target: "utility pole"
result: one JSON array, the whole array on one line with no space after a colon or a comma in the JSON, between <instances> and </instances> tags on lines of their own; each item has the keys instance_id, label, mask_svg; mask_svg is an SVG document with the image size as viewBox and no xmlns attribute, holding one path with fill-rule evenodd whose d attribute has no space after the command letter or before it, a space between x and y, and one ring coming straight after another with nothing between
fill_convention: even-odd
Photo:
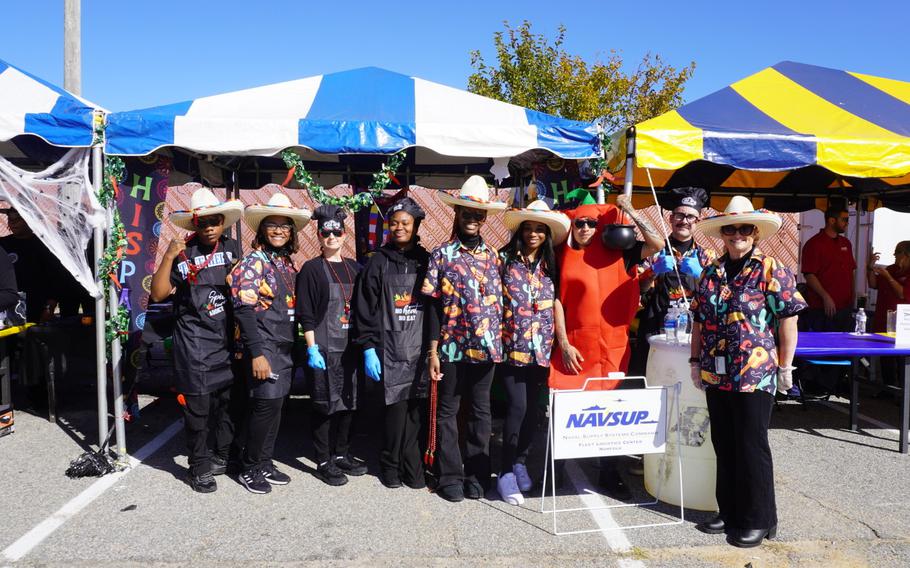
<instances>
[{"instance_id":1,"label":"utility pole","mask_svg":"<svg viewBox=\"0 0 910 568\"><path fill-rule=\"evenodd\" d=\"M81 95L81 0L64 0L64 88L73 94Z\"/></svg>"}]
</instances>

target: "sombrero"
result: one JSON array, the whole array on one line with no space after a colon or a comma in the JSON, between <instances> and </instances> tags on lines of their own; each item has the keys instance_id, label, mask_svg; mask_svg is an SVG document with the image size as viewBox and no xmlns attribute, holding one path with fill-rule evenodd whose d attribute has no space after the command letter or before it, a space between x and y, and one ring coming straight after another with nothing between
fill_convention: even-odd
<instances>
[{"instance_id":1,"label":"sombrero","mask_svg":"<svg viewBox=\"0 0 910 568\"><path fill-rule=\"evenodd\" d=\"M732 198L723 213L707 218L695 225L695 229L708 236L721 239L720 228L727 225L740 225L745 224L754 225L758 230L761 238L766 238L776 233L782 225L782 219L776 214L765 209L755 210L750 200L744 196L738 195Z\"/></svg>"},{"instance_id":2,"label":"sombrero","mask_svg":"<svg viewBox=\"0 0 910 568\"><path fill-rule=\"evenodd\" d=\"M230 200L225 202L219 201L210 188L203 187L198 189L192 194L189 210L179 210L172 212L169 217L170 222L179 228L189 231L197 231L194 222L195 218L216 215L224 215L224 225L228 226L238 221L243 213L243 206L241 202L236 200Z\"/></svg>"},{"instance_id":3,"label":"sombrero","mask_svg":"<svg viewBox=\"0 0 910 568\"><path fill-rule=\"evenodd\" d=\"M288 196L282 193L275 193L270 198L268 202L264 205L253 205L247 206L244 212L244 218L247 224L254 232L258 231L258 227L263 219L269 216L282 216L290 218L294 224L296 232L300 230L310 221L312 214L307 208L297 208L292 205Z\"/></svg>"},{"instance_id":4,"label":"sombrero","mask_svg":"<svg viewBox=\"0 0 910 568\"><path fill-rule=\"evenodd\" d=\"M525 209L511 209L505 212L503 222L513 233L518 230L523 221L533 221L542 223L549 227L554 245L559 245L565 240L568 234L570 223L568 216L560 212L552 211L542 199L531 202Z\"/></svg>"},{"instance_id":5,"label":"sombrero","mask_svg":"<svg viewBox=\"0 0 910 568\"><path fill-rule=\"evenodd\" d=\"M473 175L466 180L460 189L458 194L454 195L444 192L438 194L441 201L446 204L452 207L458 206L491 211L501 211L507 207L506 203L499 202L495 202L490 199L490 190L485 181L480 175Z\"/></svg>"}]
</instances>

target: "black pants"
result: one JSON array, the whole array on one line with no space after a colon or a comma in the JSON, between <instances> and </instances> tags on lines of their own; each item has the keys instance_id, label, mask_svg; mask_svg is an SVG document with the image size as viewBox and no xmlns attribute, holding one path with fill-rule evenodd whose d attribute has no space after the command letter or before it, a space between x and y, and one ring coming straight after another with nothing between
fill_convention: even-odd
<instances>
[{"instance_id":1,"label":"black pants","mask_svg":"<svg viewBox=\"0 0 910 568\"><path fill-rule=\"evenodd\" d=\"M353 411L340 411L327 415L315 410L311 414L315 462L319 465L328 461L335 456L345 456L349 451L351 427L353 419Z\"/></svg>"},{"instance_id":2,"label":"black pants","mask_svg":"<svg viewBox=\"0 0 910 568\"><path fill-rule=\"evenodd\" d=\"M486 491L490 484L491 467L489 447L492 423L490 396L494 367L494 363L443 363L440 368L443 375L438 393L437 420L437 444L436 457L440 473L439 487L463 483L465 479L478 482ZM470 397L470 406L466 424L464 460L461 454L457 418L463 396Z\"/></svg>"},{"instance_id":3,"label":"black pants","mask_svg":"<svg viewBox=\"0 0 910 568\"><path fill-rule=\"evenodd\" d=\"M423 471L419 443L419 436L421 425L421 418L427 403L425 399L408 399L385 406L383 447L380 454L380 466L385 475L399 477L406 482L414 482L423 478Z\"/></svg>"},{"instance_id":4,"label":"black pants","mask_svg":"<svg viewBox=\"0 0 910 568\"><path fill-rule=\"evenodd\" d=\"M188 455L188 464L193 475L200 475L211 470L210 454L226 459L234 436L234 426L228 411L231 398L231 384L220 389L211 393L196 395L184 395L185 404L181 406L184 418L184 426ZM211 451L209 444L210 436L212 440Z\"/></svg>"},{"instance_id":5,"label":"black pants","mask_svg":"<svg viewBox=\"0 0 910 568\"><path fill-rule=\"evenodd\" d=\"M284 400L283 398L270 399L250 398L248 402L248 409L245 430L245 442L241 465L244 471L270 465L279 428Z\"/></svg>"},{"instance_id":6,"label":"black pants","mask_svg":"<svg viewBox=\"0 0 910 568\"><path fill-rule=\"evenodd\" d=\"M515 463L526 463L537 424L537 406L541 390L546 384L549 368L536 365L524 366L503 365L500 370L502 384L506 392L507 408L503 431L503 439L501 473L511 472Z\"/></svg>"},{"instance_id":7,"label":"black pants","mask_svg":"<svg viewBox=\"0 0 910 568\"><path fill-rule=\"evenodd\" d=\"M721 517L728 527L736 529L767 529L777 524L772 457L768 439L768 432L774 399L772 395L766 392L740 393L707 388L706 395L710 419L712 440L717 460L716 496Z\"/></svg>"}]
</instances>

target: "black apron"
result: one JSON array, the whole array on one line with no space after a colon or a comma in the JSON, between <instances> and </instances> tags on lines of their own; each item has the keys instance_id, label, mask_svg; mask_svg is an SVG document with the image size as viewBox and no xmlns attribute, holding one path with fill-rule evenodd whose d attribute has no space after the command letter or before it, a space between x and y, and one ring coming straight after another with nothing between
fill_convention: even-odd
<instances>
[{"instance_id":1,"label":"black apron","mask_svg":"<svg viewBox=\"0 0 910 568\"><path fill-rule=\"evenodd\" d=\"M691 302L693 293L697 286L698 279L690 275L680 273L678 278L675 271L656 276L653 289L649 291L649 295L644 306L639 323L638 337L646 339L650 335L658 334L663 332L663 321L669 309L670 301L670 291L681 286L686 290L687 297ZM695 255L697 259L699 250L695 243L691 241L690 248L681 254L683 259L688 255ZM670 254L675 254L669 249L665 246L663 250ZM677 263L681 264L681 259L677 257Z\"/></svg>"},{"instance_id":2,"label":"black apron","mask_svg":"<svg viewBox=\"0 0 910 568\"><path fill-rule=\"evenodd\" d=\"M390 405L404 400L427 397L428 371L424 356L423 323L425 304L421 301L424 297L420 292L419 287L423 282L417 282L417 273L389 274L387 270L383 277L382 301L383 333L380 357L382 362L382 379L384 387L385 404Z\"/></svg>"},{"instance_id":3,"label":"black apron","mask_svg":"<svg viewBox=\"0 0 910 568\"><path fill-rule=\"evenodd\" d=\"M329 298L325 317L314 329L315 340L324 356L327 370L310 369L312 378L311 393L311 403L313 408L325 415L330 415L339 411L356 409L358 368L360 359L357 352L357 347L347 340L352 314L350 309L345 310L345 297L351 297L354 283L341 284L335 281L326 262L324 260L324 272L329 285Z\"/></svg>"},{"instance_id":4,"label":"black apron","mask_svg":"<svg viewBox=\"0 0 910 568\"><path fill-rule=\"evenodd\" d=\"M262 352L271 366L272 378L265 380L258 380L249 375L250 397L258 399L276 399L286 397L290 392L292 380L292 351L294 340L294 310L286 301L286 296L293 296L294 292L286 283L294 280L294 274L288 271L283 279L279 271L279 267L269 259L270 264L276 273L276 289L270 308L256 313L258 334L262 340Z\"/></svg>"},{"instance_id":5,"label":"black apron","mask_svg":"<svg viewBox=\"0 0 910 568\"><path fill-rule=\"evenodd\" d=\"M175 261L175 268L184 282L179 285L175 305L175 326L173 334L173 348L175 385L179 393L194 395L211 393L232 383L234 377L231 365L231 332L233 326L230 291L225 279L233 260L225 251L230 242L226 239L220 242L219 250L206 267L197 274L195 283L186 280L186 273L180 270L181 266L186 267L186 260L181 257ZM193 261L204 254L198 246L188 245L184 252L187 258Z\"/></svg>"}]
</instances>

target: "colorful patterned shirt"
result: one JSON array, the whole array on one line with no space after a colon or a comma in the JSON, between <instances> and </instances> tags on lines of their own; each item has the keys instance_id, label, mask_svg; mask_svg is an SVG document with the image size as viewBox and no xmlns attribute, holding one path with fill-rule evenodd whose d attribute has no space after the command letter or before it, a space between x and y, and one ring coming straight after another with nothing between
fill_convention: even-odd
<instances>
[{"instance_id":1,"label":"colorful patterned shirt","mask_svg":"<svg viewBox=\"0 0 910 568\"><path fill-rule=\"evenodd\" d=\"M438 247L432 252L426 277L421 292L442 301L443 313L438 349L441 362L502 362L502 285L500 275L500 261L496 250L481 240L477 248L469 250L458 239L454 238Z\"/></svg>"},{"instance_id":2,"label":"colorful patterned shirt","mask_svg":"<svg viewBox=\"0 0 910 568\"><path fill-rule=\"evenodd\" d=\"M755 248L739 272L730 282L724 268L725 255L706 268L701 278L691 307L696 321L701 323L701 378L705 386L730 391L748 392L763 391L773 394L776 389L776 376L778 364L775 342L775 328L779 319L792 316L806 307L806 302L796 288L796 283L791 271ZM721 373L715 364L722 358L725 372Z\"/></svg>"},{"instance_id":3,"label":"colorful patterned shirt","mask_svg":"<svg viewBox=\"0 0 910 568\"><path fill-rule=\"evenodd\" d=\"M252 306L257 313L266 310L271 306L277 290L283 290L286 295L285 299L289 308L294 308L294 286L296 271L293 266L282 257L275 257L270 261L266 253L261 251L255 251L242 259L228 276L235 308L239 308L243 306ZM278 278L284 278L279 284Z\"/></svg>"},{"instance_id":4,"label":"colorful patterned shirt","mask_svg":"<svg viewBox=\"0 0 910 568\"><path fill-rule=\"evenodd\" d=\"M554 336L554 308L555 290L553 281L545 273L539 261L532 270L523 259L519 258L507 263L505 257L501 253L503 293L503 329L502 338L505 363L517 366L536 365L548 368Z\"/></svg>"}]
</instances>

